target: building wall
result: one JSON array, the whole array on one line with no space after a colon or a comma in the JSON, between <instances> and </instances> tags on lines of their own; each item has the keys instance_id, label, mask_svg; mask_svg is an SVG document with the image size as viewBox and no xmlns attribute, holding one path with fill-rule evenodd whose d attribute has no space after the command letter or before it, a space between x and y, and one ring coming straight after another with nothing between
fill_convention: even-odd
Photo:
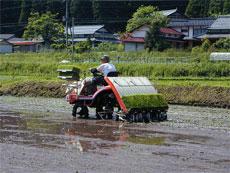
<instances>
[{"instance_id":1,"label":"building wall","mask_svg":"<svg viewBox=\"0 0 230 173\"><path fill-rule=\"evenodd\" d=\"M193 26L189 26L189 38L193 38Z\"/></svg>"},{"instance_id":2,"label":"building wall","mask_svg":"<svg viewBox=\"0 0 230 173\"><path fill-rule=\"evenodd\" d=\"M28 45L14 46L14 52L37 52L39 49L39 45L37 44L38 45L35 44L33 45Z\"/></svg>"},{"instance_id":3,"label":"building wall","mask_svg":"<svg viewBox=\"0 0 230 173\"><path fill-rule=\"evenodd\" d=\"M137 51L144 50L144 43L125 43L124 45L125 51L128 51L126 52L131 51Z\"/></svg>"},{"instance_id":4,"label":"building wall","mask_svg":"<svg viewBox=\"0 0 230 173\"><path fill-rule=\"evenodd\" d=\"M179 32L181 32L181 27L170 27Z\"/></svg>"},{"instance_id":5,"label":"building wall","mask_svg":"<svg viewBox=\"0 0 230 173\"><path fill-rule=\"evenodd\" d=\"M0 53L12 53L13 51L12 45L8 44L0 44Z\"/></svg>"},{"instance_id":6,"label":"building wall","mask_svg":"<svg viewBox=\"0 0 230 173\"><path fill-rule=\"evenodd\" d=\"M135 45L137 44L133 43L125 43L124 46L125 47L125 51L128 51L126 52L131 51L135 51L136 50L136 46Z\"/></svg>"},{"instance_id":7,"label":"building wall","mask_svg":"<svg viewBox=\"0 0 230 173\"><path fill-rule=\"evenodd\" d=\"M136 45L136 49L137 51L144 50L144 44L141 43L137 43Z\"/></svg>"},{"instance_id":8,"label":"building wall","mask_svg":"<svg viewBox=\"0 0 230 173\"><path fill-rule=\"evenodd\" d=\"M147 31L149 31L149 28L146 26L144 26L137 29L138 30L133 31L132 36L133 37L140 37L144 38L146 34Z\"/></svg>"}]
</instances>

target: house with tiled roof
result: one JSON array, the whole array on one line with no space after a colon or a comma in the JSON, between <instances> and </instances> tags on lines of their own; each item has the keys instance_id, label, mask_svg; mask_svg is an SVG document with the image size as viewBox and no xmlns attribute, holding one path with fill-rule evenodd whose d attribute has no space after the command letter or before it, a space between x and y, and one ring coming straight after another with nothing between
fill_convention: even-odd
<instances>
[{"instance_id":1,"label":"house with tiled roof","mask_svg":"<svg viewBox=\"0 0 230 173\"><path fill-rule=\"evenodd\" d=\"M169 42L172 46L173 47L178 48L191 47L196 45L200 43L201 39L199 37L207 32L209 27L212 25L215 20L215 18L189 18L181 14L176 10L178 9L173 9L171 10L167 10L161 11L161 13L169 18L169 23L167 27L168 28L161 28L160 31L162 38ZM127 51L134 51L143 50L145 41L144 41L147 31L149 31L149 27L148 25L144 25L132 31L132 33L129 33L128 37L123 38L122 41L125 47L126 52Z\"/></svg>"},{"instance_id":2,"label":"house with tiled roof","mask_svg":"<svg viewBox=\"0 0 230 173\"><path fill-rule=\"evenodd\" d=\"M145 37L148 30L149 32L149 27L148 25L144 25L136 29L131 33L124 36L125 37L121 39L124 46L125 51L137 51L142 50L144 49L145 39ZM179 47L183 46L183 40L184 34L175 30L171 28L161 28L160 31L161 37L167 41L174 47Z\"/></svg>"},{"instance_id":3,"label":"house with tiled roof","mask_svg":"<svg viewBox=\"0 0 230 173\"><path fill-rule=\"evenodd\" d=\"M168 26L184 34L186 36L183 38L185 47L189 46L190 47L194 46L200 43L201 40L197 37L206 33L208 29L212 24L215 20L215 18L192 18L188 19L184 18L186 19L171 19Z\"/></svg>"},{"instance_id":4,"label":"house with tiled roof","mask_svg":"<svg viewBox=\"0 0 230 173\"><path fill-rule=\"evenodd\" d=\"M67 30L69 35L73 35L73 40L71 39L68 41L72 42L72 40L75 43L82 41L87 41L85 40L89 39L92 41L93 45L97 45L98 43L107 42L115 43L119 43L119 40L115 37L113 33L109 32L105 27L104 25L76 25L78 26L74 26Z\"/></svg>"},{"instance_id":5,"label":"house with tiled roof","mask_svg":"<svg viewBox=\"0 0 230 173\"><path fill-rule=\"evenodd\" d=\"M208 31L204 34L199 36L198 38L202 39L207 38L212 41L215 41L219 39L220 38L230 38L230 15L221 15L223 16L219 16L207 30Z\"/></svg>"},{"instance_id":6,"label":"house with tiled roof","mask_svg":"<svg viewBox=\"0 0 230 173\"><path fill-rule=\"evenodd\" d=\"M23 38L18 38L13 34L0 34L0 53L6 53L19 52L17 51L24 52L35 52L39 51L42 47L43 40L26 40Z\"/></svg>"}]
</instances>

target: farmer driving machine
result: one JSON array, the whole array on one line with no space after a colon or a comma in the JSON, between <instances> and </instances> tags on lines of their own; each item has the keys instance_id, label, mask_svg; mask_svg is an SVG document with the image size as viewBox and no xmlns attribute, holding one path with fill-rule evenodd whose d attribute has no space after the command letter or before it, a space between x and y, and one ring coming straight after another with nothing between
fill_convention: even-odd
<instances>
[{"instance_id":1,"label":"farmer driving machine","mask_svg":"<svg viewBox=\"0 0 230 173\"><path fill-rule=\"evenodd\" d=\"M62 69L58 70L60 74L59 78L69 80L66 91L66 98L69 103L73 105L72 116L76 118L77 114L80 118L89 118L89 108L96 108L96 119L110 119L125 120L131 122L141 122L162 121L167 120L167 114L168 106L162 95L158 93L150 81L145 77L119 77L117 72L113 72L108 74L104 79L102 83L98 85L94 85L91 78L86 78L83 80L79 80L80 69L76 68L69 70L64 70ZM94 76L100 76L95 70L91 70Z\"/></svg>"}]
</instances>

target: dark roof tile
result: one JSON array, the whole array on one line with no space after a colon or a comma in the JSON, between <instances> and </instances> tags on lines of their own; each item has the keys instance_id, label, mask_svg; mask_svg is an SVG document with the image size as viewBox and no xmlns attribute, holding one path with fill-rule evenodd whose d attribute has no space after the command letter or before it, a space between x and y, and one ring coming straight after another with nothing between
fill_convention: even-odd
<instances>
[{"instance_id":1,"label":"dark roof tile","mask_svg":"<svg viewBox=\"0 0 230 173\"><path fill-rule=\"evenodd\" d=\"M223 16L219 16L216 20L210 27L209 29L212 29L210 30L215 29L230 29L230 15L227 15Z\"/></svg>"},{"instance_id":2,"label":"dark roof tile","mask_svg":"<svg viewBox=\"0 0 230 173\"><path fill-rule=\"evenodd\" d=\"M4 39L7 40L14 37L16 36L13 34L0 34L0 39Z\"/></svg>"}]
</instances>

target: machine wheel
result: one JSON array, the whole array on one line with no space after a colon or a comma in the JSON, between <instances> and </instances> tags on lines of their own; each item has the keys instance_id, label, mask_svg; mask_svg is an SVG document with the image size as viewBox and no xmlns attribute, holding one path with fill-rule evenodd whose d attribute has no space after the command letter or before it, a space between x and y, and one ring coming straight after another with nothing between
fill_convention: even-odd
<instances>
[{"instance_id":1,"label":"machine wheel","mask_svg":"<svg viewBox=\"0 0 230 173\"><path fill-rule=\"evenodd\" d=\"M96 107L96 118L98 119L102 119L101 114L100 116L100 112L103 112L103 108L101 106L99 107L100 106Z\"/></svg>"},{"instance_id":2,"label":"machine wheel","mask_svg":"<svg viewBox=\"0 0 230 173\"><path fill-rule=\"evenodd\" d=\"M146 124L147 123L151 122L151 117L149 116L151 116L150 112L144 112L143 116L143 120Z\"/></svg>"},{"instance_id":3,"label":"machine wheel","mask_svg":"<svg viewBox=\"0 0 230 173\"><path fill-rule=\"evenodd\" d=\"M89 110L88 110L87 106L85 106L79 107L76 103L73 107L72 114L73 117L76 117L77 114L81 116L78 117L83 118L88 118L89 114Z\"/></svg>"},{"instance_id":4,"label":"machine wheel","mask_svg":"<svg viewBox=\"0 0 230 173\"><path fill-rule=\"evenodd\" d=\"M112 107L107 108L109 107L97 107L96 110L96 115L97 119L112 119L113 117L113 112L114 108Z\"/></svg>"},{"instance_id":5,"label":"machine wheel","mask_svg":"<svg viewBox=\"0 0 230 173\"><path fill-rule=\"evenodd\" d=\"M116 104L116 100L114 94L112 93L104 93L104 95L102 95L102 96L98 98L97 102L96 111L96 115L97 119L111 119L113 118L114 106Z\"/></svg>"},{"instance_id":6,"label":"machine wheel","mask_svg":"<svg viewBox=\"0 0 230 173\"><path fill-rule=\"evenodd\" d=\"M159 121L163 121L167 120L167 113L165 112L160 112L158 118Z\"/></svg>"},{"instance_id":7,"label":"machine wheel","mask_svg":"<svg viewBox=\"0 0 230 173\"><path fill-rule=\"evenodd\" d=\"M132 110L131 110L127 116L127 121L132 122L143 122L147 123L157 121L163 121L167 120L167 113L165 112L160 111L146 110L142 110L134 109Z\"/></svg>"}]
</instances>

